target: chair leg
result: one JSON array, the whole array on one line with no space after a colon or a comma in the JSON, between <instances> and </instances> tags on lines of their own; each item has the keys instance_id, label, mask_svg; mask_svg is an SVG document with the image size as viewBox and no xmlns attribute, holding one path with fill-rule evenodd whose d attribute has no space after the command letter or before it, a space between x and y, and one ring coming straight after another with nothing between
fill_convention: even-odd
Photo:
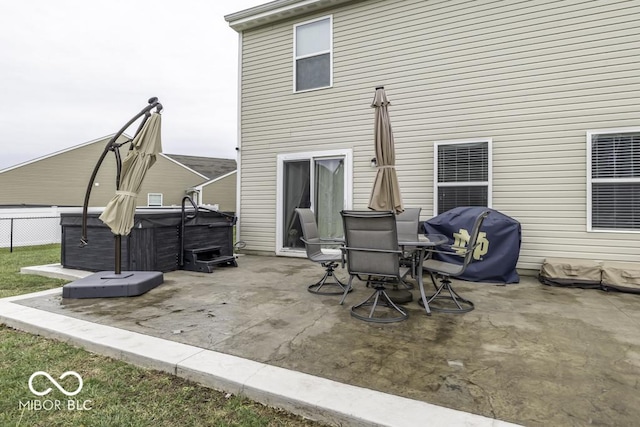
<instances>
[{"instance_id":1,"label":"chair leg","mask_svg":"<svg viewBox=\"0 0 640 427\"><path fill-rule=\"evenodd\" d=\"M348 288L350 293L350 287L341 282L334 273L335 268L338 264L333 262L320 264L325 268L325 275L317 282L308 286L308 291L315 294L324 295L341 295ZM330 287L330 290L322 290L324 286ZM332 281L328 281L329 277L333 279Z\"/></svg>"},{"instance_id":2,"label":"chair leg","mask_svg":"<svg viewBox=\"0 0 640 427\"><path fill-rule=\"evenodd\" d=\"M376 291L364 301L352 307L350 311L352 316L361 320L378 323L388 323L402 321L408 319L408 314L394 303L389 297L383 286L376 286ZM389 316L375 316L376 312L378 308L386 308L385 312ZM368 315L360 314L361 309L367 309Z\"/></svg>"},{"instance_id":3,"label":"chair leg","mask_svg":"<svg viewBox=\"0 0 640 427\"><path fill-rule=\"evenodd\" d=\"M472 311L475 308L473 302L470 301L460 296L452 287L449 277L444 276L441 278L440 285L437 285L435 279L432 274L432 280L436 289L435 293L428 297L427 302L432 310L447 313L464 313ZM433 300L446 301L443 305L432 304Z\"/></svg>"},{"instance_id":4,"label":"chair leg","mask_svg":"<svg viewBox=\"0 0 640 427\"><path fill-rule=\"evenodd\" d=\"M344 301L345 300L348 293L352 291L352 281L354 277L354 275L350 275L348 283L344 290L343 296L340 302L340 305L343 305Z\"/></svg>"},{"instance_id":5,"label":"chair leg","mask_svg":"<svg viewBox=\"0 0 640 427\"><path fill-rule=\"evenodd\" d=\"M413 285L403 280L392 279L394 280L393 283L389 277L389 281L383 280L385 284L391 285L394 292L392 295L387 294L395 303L400 304L411 302L413 299L413 294L407 290L413 289ZM368 275L366 281L366 287L375 287L375 283L379 282L379 279L371 275ZM358 275L355 276L360 280L365 282L365 280ZM400 289L398 285L402 285L404 289Z\"/></svg>"}]
</instances>

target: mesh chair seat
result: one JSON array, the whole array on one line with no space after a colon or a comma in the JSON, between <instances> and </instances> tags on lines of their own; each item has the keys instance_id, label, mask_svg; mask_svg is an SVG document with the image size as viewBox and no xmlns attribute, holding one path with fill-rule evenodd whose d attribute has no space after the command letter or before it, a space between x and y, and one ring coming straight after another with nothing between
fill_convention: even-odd
<instances>
[{"instance_id":1,"label":"mesh chair seat","mask_svg":"<svg viewBox=\"0 0 640 427\"><path fill-rule=\"evenodd\" d=\"M312 260L315 262L320 263L334 262L337 263L341 262L342 258L341 254L321 253L323 254L315 255Z\"/></svg>"},{"instance_id":2,"label":"mesh chair seat","mask_svg":"<svg viewBox=\"0 0 640 427\"><path fill-rule=\"evenodd\" d=\"M442 275L456 276L460 274L464 271L463 264L459 264L461 265L441 261L432 259L428 259L423 262L423 268L431 271L435 271Z\"/></svg>"}]
</instances>

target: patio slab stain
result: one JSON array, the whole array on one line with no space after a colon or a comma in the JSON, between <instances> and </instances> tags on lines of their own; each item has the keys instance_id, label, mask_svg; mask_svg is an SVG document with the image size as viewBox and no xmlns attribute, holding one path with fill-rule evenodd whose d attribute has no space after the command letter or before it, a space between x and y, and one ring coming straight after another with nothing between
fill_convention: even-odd
<instances>
[{"instance_id":1,"label":"patio slab stain","mask_svg":"<svg viewBox=\"0 0 640 427\"><path fill-rule=\"evenodd\" d=\"M313 295L305 287L319 278L323 269L305 259L244 256L238 260L239 268L221 268L210 274L180 271L165 274L165 283L142 296L130 298L63 300L59 295L22 300L20 304L230 354L347 383L529 426L636 425L640 415L640 295L551 287L540 284L534 277L523 277L520 284L501 286L456 281L456 290L476 303L476 310L462 315L436 313L428 318L416 302L419 293L414 289L414 301L405 306L411 315L407 321L385 325L362 322L349 316L349 307L367 297L372 290L357 280L343 307L338 304L340 297ZM345 279L344 269L336 272Z\"/></svg>"}]
</instances>

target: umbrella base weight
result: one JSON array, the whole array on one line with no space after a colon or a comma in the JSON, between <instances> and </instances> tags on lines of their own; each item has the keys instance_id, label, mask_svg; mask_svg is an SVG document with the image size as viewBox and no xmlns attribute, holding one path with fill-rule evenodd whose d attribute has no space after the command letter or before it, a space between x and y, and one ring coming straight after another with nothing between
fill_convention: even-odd
<instances>
[{"instance_id":1,"label":"umbrella base weight","mask_svg":"<svg viewBox=\"0 0 640 427\"><path fill-rule=\"evenodd\" d=\"M102 271L67 284L63 286L62 298L78 298L130 297L143 294L163 283L163 273L151 271L127 271L120 274L116 274L112 271Z\"/></svg>"}]
</instances>

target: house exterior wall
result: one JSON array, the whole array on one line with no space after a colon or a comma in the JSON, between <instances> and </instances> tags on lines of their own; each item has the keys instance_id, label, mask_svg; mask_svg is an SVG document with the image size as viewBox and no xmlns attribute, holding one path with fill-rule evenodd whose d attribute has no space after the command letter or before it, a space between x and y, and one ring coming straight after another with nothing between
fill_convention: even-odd
<instances>
[{"instance_id":1,"label":"house exterior wall","mask_svg":"<svg viewBox=\"0 0 640 427\"><path fill-rule=\"evenodd\" d=\"M237 173L233 172L210 183L202 186L201 197L202 203L207 204L216 204L219 206L219 210L227 212L235 212L237 207L236 202L237 198L236 195Z\"/></svg>"},{"instance_id":2,"label":"house exterior wall","mask_svg":"<svg viewBox=\"0 0 640 427\"><path fill-rule=\"evenodd\" d=\"M147 193L163 193L163 206L180 206L188 188L193 187L196 183L200 183L204 179L201 175L190 170L160 155L157 158L156 164L150 169L145 177L138 199L138 206L147 206Z\"/></svg>"},{"instance_id":3,"label":"house exterior wall","mask_svg":"<svg viewBox=\"0 0 640 427\"><path fill-rule=\"evenodd\" d=\"M110 137L89 143L0 172L0 205L16 205L20 204L35 205L83 206L85 193L94 167ZM180 205L186 189L204 180L203 177L159 155L156 163L147 173L137 200L137 206L147 206L147 193L163 193L163 205ZM99 170L92 188L89 206L96 207L105 206L115 193L116 166L113 153L108 153ZM122 159L126 156L127 144L121 149Z\"/></svg>"},{"instance_id":4,"label":"house exterior wall","mask_svg":"<svg viewBox=\"0 0 640 427\"><path fill-rule=\"evenodd\" d=\"M241 73L241 122L239 231L247 250L273 253L275 244L276 158L278 154L316 150L353 149L353 208L366 209L375 171L369 164L373 155L373 111L370 105L376 86L383 85L391 102L390 111L396 146L397 171L405 206L422 206L422 220L433 216L434 142L492 138L492 207L522 223L522 246L518 268L537 270L545 257L638 261L640 238L637 233L587 232L586 130L640 126L640 62L636 56L640 45L640 2L618 1L518 1L484 2L470 1L364 0L242 32ZM333 16L333 88L301 93L292 93L293 24L328 15Z\"/></svg>"}]
</instances>

